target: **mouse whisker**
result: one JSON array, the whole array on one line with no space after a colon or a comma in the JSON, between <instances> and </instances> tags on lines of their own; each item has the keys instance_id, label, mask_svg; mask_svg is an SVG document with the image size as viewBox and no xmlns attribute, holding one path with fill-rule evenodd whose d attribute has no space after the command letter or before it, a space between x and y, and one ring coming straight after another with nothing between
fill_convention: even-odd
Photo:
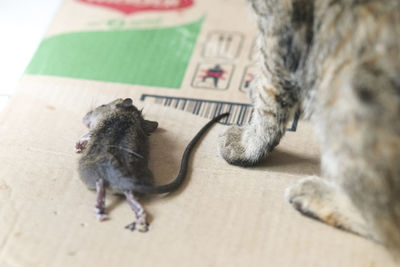
<instances>
[{"instance_id":1,"label":"mouse whisker","mask_svg":"<svg viewBox=\"0 0 400 267\"><path fill-rule=\"evenodd\" d=\"M109 147L113 147L118 148L135 156L140 158L144 160L144 157L138 153L126 148L119 146L109 145Z\"/></svg>"}]
</instances>

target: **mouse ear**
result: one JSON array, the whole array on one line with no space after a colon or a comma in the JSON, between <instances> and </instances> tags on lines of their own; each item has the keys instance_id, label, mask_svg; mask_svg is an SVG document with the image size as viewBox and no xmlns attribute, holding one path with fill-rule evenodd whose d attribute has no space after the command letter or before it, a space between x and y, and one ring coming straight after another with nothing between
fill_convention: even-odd
<instances>
[{"instance_id":1,"label":"mouse ear","mask_svg":"<svg viewBox=\"0 0 400 267\"><path fill-rule=\"evenodd\" d=\"M122 101L121 105L125 107L129 107L133 105L133 102L131 98L126 98Z\"/></svg>"},{"instance_id":2,"label":"mouse ear","mask_svg":"<svg viewBox=\"0 0 400 267\"><path fill-rule=\"evenodd\" d=\"M156 130L158 126L158 122L154 121L144 120L143 123L143 129L147 134L148 135L149 135Z\"/></svg>"}]
</instances>

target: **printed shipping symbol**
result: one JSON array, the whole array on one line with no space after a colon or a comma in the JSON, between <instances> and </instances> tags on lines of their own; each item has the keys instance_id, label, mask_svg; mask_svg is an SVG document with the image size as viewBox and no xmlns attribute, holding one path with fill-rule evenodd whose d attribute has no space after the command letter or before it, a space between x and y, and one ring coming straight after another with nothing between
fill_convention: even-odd
<instances>
[{"instance_id":1,"label":"printed shipping symbol","mask_svg":"<svg viewBox=\"0 0 400 267\"><path fill-rule=\"evenodd\" d=\"M218 31L214 32L210 32L208 35L207 40L204 46L203 51L203 56L207 58L212 58L227 59L231 60L238 57L242 46L243 38L242 34L238 33L226 32L221 32Z\"/></svg>"},{"instance_id":2,"label":"printed shipping symbol","mask_svg":"<svg viewBox=\"0 0 400 267\"><path fill-rule=\"evenodd\" d=\"M207 81L205 80L208 79L212 79L215 88L218 88L218 83L220 79L225 80L225 79L223 76L226 71L221 68L220 65L216 64L213 68L205 69L200 70L205 74L199 76L201 77L203 82Z\"/></svg>"},{"instance_id":3,"label":"printed shipping symbol","mask_svg":"<svg viewBox=\"0 0 400 267\"><path fill-rule=\"evenodd\" d=\"M254 74L252 73L248 73L246 74L247 78L246 76L247 79L245 81L244 88L248 89L248 86L249 88L251 82L254 78Z\"/></svg>"},{"instance_id":4,"label":"printed shipping symbol","mask_svg":"<svg viewBox=\"0 0 400 267\"><path fill-rule=\"evenodd\" d=\"M193 87L198 88L220 90L224 90L228 89L230 82L234 69L233 64L221 63L214 62L214 63L199 63L193 76L192 85Z\"/></svg>"},{"instance_id":5,"label":"printed shipping symbol","mask_svg":"<svg viewBox=\"0 0 400 267\"><path fill-rule=\"evenodd\" d=\"M243 92L247 92L248 91L251 84L255 77L256 69L257 68L253 65L250 65L245 68L243 73L242 78L240 85L239 90Z\"/></svg>"}]
</instances>

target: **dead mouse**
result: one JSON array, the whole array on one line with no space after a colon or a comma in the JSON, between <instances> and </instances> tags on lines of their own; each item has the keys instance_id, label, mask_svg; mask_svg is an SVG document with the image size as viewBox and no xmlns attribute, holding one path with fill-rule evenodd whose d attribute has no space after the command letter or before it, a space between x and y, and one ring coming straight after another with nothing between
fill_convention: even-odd
<instances>
[{"instance_id":1,"label":"dead mouse","mask_svg":"<svg viewBox=\"0 0 400 267\"><path fill-rule=\"evenodd\" d=\"M148 136L157 129L159 123L143 119L141 111L134 106L130 98L118 99L108 104L99 106L85 115L83 121L90 131L75 143L75 152L82 153L78 169L81 180L86 184L88 188L97 191L95 210L96 217L101 221L106 219L105 204L105 198L106 190L118 194L124 194L138 220L125 227L131 230L137 229L142 232L146 232L148 228L145 211L136 198L144 194L155 194L168 193L177 189L183 182L186 175L190 153L200 138L210 126L229 114L225 113L216 117L205 125L195 136L188 145L183 154L179 173L173 181L167 184L158 186L154 185L152 174L148 167L148 157L149 151Z\"/></svg>"}]
</instances>

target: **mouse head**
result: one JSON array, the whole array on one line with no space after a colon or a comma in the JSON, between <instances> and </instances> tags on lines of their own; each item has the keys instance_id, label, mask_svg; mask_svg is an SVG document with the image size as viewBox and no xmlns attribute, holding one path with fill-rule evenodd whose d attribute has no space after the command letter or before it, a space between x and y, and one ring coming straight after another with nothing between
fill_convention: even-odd
<instances>
[{"instance_id":1,"label":"mouse head","mask_svg":"<svg viewBox=\"0 0 400 267\"><path fill-rule=\"evenodd\" d=\"M158 126L157 122L145 120L142 115L142 112L135 107L131 98L127 98L123 99L119 98L107 104L102 105L90 111L85 115L83 119L83 123L90 129L95 128L99 121L103 120L108 116L117 112L128 112L139 119L141 123L143 129L148 135L156 130Z\"/></svg>"},{"instance_id":2,"label":"mouse head","mask_svg":"<svg viewBox=\"0 0 400 267\"><path fill-rule=\"evenodd\" d=\"M149 135L157 129L158 125L158 123L154 121L145 120L142 115L142 111L137 109L132 103L132 99L128 98L124 99L119 99L115 100L117 101L115 105L116 110L123 112L127 112L131 114L132 116L137 118L140 122L142 130L148 135Z\"/></svg>"},{"instance_id":3,"label":"mouse head","mask_svg":"<svg viewBox=\"0 0 400 267\"><path fill-rule=\"evenodd\" d=\"M119 98L107 104L105 104L101 105L90 111L85 115L83 119L83 123L90 129L91 129L95 128L99 121L103 120L103 119L122 108L133 107L134 107L132 103L132 99L128 98L124 99Z\"/></svg>"}]
</instances>

